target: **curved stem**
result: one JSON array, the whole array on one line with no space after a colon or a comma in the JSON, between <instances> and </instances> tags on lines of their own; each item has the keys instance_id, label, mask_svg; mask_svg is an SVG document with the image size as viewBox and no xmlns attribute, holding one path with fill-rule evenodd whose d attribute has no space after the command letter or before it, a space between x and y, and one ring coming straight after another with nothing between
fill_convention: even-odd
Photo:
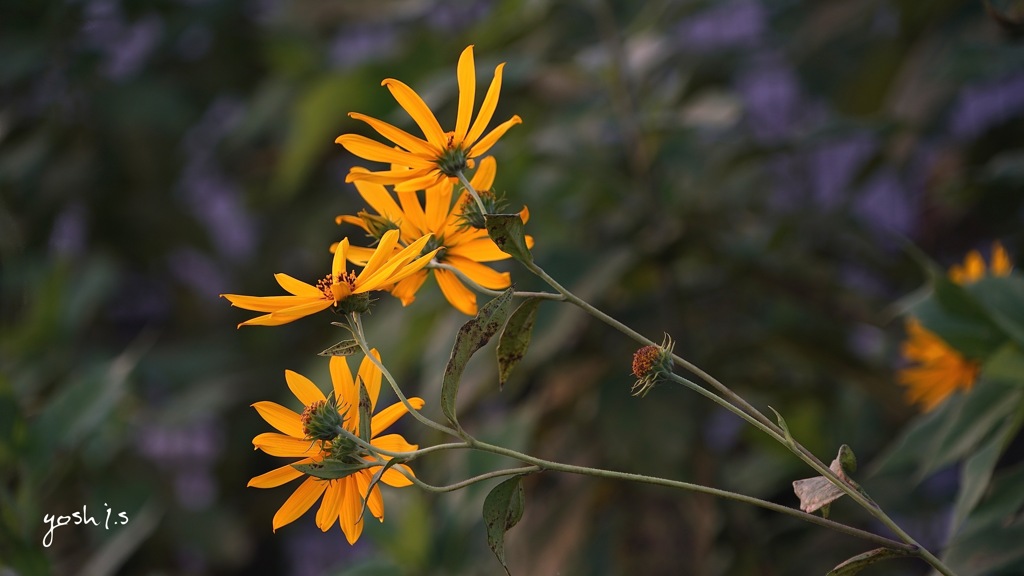
<instances>
[{"instance_id":1,"label":"curved stem","mask_svg":"<svg viewBox=\"0 0 1024 576\"><path fill-rule=\"evenodd\" d=\"M631 481L687 490L746 503L787 515L869 541L878 545L917 555L920 546L900 542L782 505L745 495L692 483L630 473L565 464L534 457L506 448L474 440L471 444L473 448L509 457L548 470L610 479Z\"/></svg>"},{"instance_id":2,"label":"curved stem","mask_svg":"<svg viewBox=\"0 0 1024 576\"><path fill-rule=\"evenodd\" d=\"M458 268L451 265L435 261L431 261L426 268L441 269L446 270L455 274L458 278L477 292L496 297L504 293L502 291L489 289L479 285ZM546 292L515 291L512 296L523 298L534 298L559 301L564 301L565 297L561 294Z\"/></svg>"},{"instance_id":3,"label":"curved stem","mask_svg":"<svg viewBox=\"0 0 1024 576\"><path fill-rule=\"evenodd\" d=\"M481 215L488 213L478 193L460 169L457 173L458 178L465 188L471 195L474 199L477 205Z\"/></svg>"},{"instance_id":4,"label":"curved stem","mask_svg":"<svg viewBox=\"0 0 1024 576\"><path fill-rule=\"evenodd\" d=\"M869 497L840 478L817 457L794 439L787 439L782 429L749 403L718 380L692 363L677 355L672 353L673 362L693 373L720 393L723 407L731 404L733 412L781 442L801 459L871 514L911 547L912 553L919 556L945 576L954 576L952 571L935 556L901 528ZM562 286L535 263L531 261L520 261L523 265L564 296L566 300L643 345L657 345L653 341L581 299ZM694 384L696 390L703 388ZM816 515L806 515L818 519Z\"/></svg>"},{"instance_id":5,"label":"curved stem","mask_svg":"<svg viewBox=\"0 0 1024 576\"><path fill-rule=\"evenodd\" d=\"M382 373L403 405L416 420L429 427L452 436L459 437L458 432L453 429L432 420L423 415L413 407L398 385L395 379L383 364L371 353L364 334L359 314L354 312L349 316L353 335L364 354Z\"/></svg>"},{"instance_id":6,"label":"curved stem","mask_svg":"<svg viewBox=\"0 0 1024 576\"><path fill-rule=\"evenodd\" d=\"M524 467L499 470L486 473L449 485L439 486L434 486L426 483L401 469L398 470L414 484L419 487L430 492L439 493L455 491L488 479L505 476L533 473L542 470L540 466L533 465Z\"/></svg>"}]
</instances>

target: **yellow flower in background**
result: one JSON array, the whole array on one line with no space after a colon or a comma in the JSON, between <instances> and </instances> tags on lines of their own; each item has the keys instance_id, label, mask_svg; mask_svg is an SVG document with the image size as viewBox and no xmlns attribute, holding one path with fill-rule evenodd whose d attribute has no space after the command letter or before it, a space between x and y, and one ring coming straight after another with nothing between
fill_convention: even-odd
<instances>
[{"instance_id":1,"label":"yellow flower in background","mask_svg":"<svg viewBox=\"0 0 1024 576\"><path fill-rule=\"evenodd\" d=\"M404 83L394 79L387 79L382 82L416 123L424 134L425 140L380 120L355 112L349 114L352 118L366 122L382 136L394 143L395 148L356 134L343 134L335 141L357 156L368 160L398 165L390 170L375 172L352 170L346 178L347 182L370 182L383 185L394 185L397 191L427 190L445 180L452 179L461 171L474 166L474 160L489 150L508 129L522 121L516 114L486 134L484 132L496 109L501 86L503 63L496 67L493 78L475 120L471 120L475 103L476 77L472 45L464 50L459 59L457 70L459 93L456 123L454 131L444 132L436 118L419 95Z\"/></svg>"},{"instance_id":2,"label":"yellow flower in background","mask_svg":"<svg viewBox=\"0 0 1024 576\"><path fill-rule=\"evenodd\" d=\"M977 362L969 361L935 334L923 327L917 319L909 317L906 321L907 338L902 345L902 355L915 365L899 371L898 378L899 382L908 388L907 397L911 403L920 403L925 411L930 411L953 393L959 390L968 391L974 386L980 367Z\"/></svg>"},{"instance_id":3,"label":"yellow flower in background","mask_svg":"<svg viewBox=\"0 0 1024 576\"><path fill-rule=\"evenodd\" d=\"M334 394L330 401L310 379L291 371L286 371L286 381L293 394L305 407L302 415L273 402L263 401L252 405L265 420L281 433L263 433L252 439L255 447L272 456L300 459L253 478L248 483L248 487L265 488L277 487L305 475L291 465L321 462L330 455L336 457L341 442L318 441L309 434L311 415L327 406L336 405L339 420L344 429L358 436L359 423L358 402L360 381L366 387L372 406L371 413L375 410L381 384L382 373L369 358L364 358L354 381L345 357L335 356L329 361ZM316 525L325 532L338 522L349 543L354 544L362 534L363 525L360 513L365 499L367 511L383 522L383 501L379 486L369 490L372 477L380 466L363 469L343 478L326 480L308 475L276 513L272 521L274 531L300 517L318 500L322 498L316 517ZM416 450L417 446L409 443L399 434L380 434L408 411L402 403L397 403L373 415L371 423L371 445L387 451L406 452ZM380 481L392 487L410 486L411 482L401 471L412 475L412 471L404 464L397 464L382 474ZM408 400L418 411L424 404L424 400L415 397ZM348 458L372 460L353 451ZM371 350L372 354L379 360L377 350Z\"/></svg>"},{"instance_id":4,"label":"yellow flower in background","mask_svg":"<svg viewBox=\"0 0 1024 576\"><path fill-rule=\"evenodd\" d=\"M990 258L990 264L987 269L984 259L977 250L970 251L966 257L963 264L952 266L949 271L949 276L952 281L960 285L976 282L984 277L989 273L993 276L998 277L1008 276L1012 270L1012 263L1004 247L998 242L994 242Z\"/></svg>"},{"instance_id":5,"label":"yellow flower in background","mask_svg":"<svg viewBox=\"0 0 1024 576\"><path fill-rule=\"evenodd\" d=\"M427 191L425 203L421 204L416 191L398 191L398 203L383 185L356 180L355 185L366 202L377 214L344 215L337 217L337 222L355 224L375 237L382 229L397 228L400 232L402 244L411 244L426 235L432 236L426 247L437 249L435 261L455 267L467 277L484 288L499 290L506 288L512 283L508 272L498 272L482 263L504 260L511 257L496 246L485 231L466 225L462 218L463 209L471 199L465 190L452 205L453 185L449 180L441 180ZM433 268L433 273L444 296L453 307L468 315L475 315L477 311L476 294L464 285L453 271ZM391 288L391 293L407 305L413 301L416 294L432 270L422 269L406 277ZM496 173L496 160L489 156L481 161L471 181L473 188L486 194L491 189ZM349 247L348 258L358 265L373 254L373 249ZM525 208L519 214L525 223L529 218L529 210ZM532 248L533 238L527 235L527 244Z\"/></svg>"},{"instance_id":6,"label":"yellow flower in background","mask_svg":"<svg viewBox=\"0 0 1024 576\"><path fill-rule=\"evenodd\" d=\"M250 325L274 326L284 324L321 311L333 306L340 311L364 311L370 302L367 296L359 297L372 291L385 289L422 269L436 252L420 255L429 238L424 237L400 250L395 250L399 240L399 233L395 230L383 235L377 249L365 259L363 270L357 275L345 269L349 248L348 238L342 240L334 256L331 273L313 285L303 282L283 273L276 274L275 278L280 286L291 295L285 296L260 297L231 294L221 294L235 306L248 310L269 313L243 322L237 326Z\"/></svg>"}]
</instances>

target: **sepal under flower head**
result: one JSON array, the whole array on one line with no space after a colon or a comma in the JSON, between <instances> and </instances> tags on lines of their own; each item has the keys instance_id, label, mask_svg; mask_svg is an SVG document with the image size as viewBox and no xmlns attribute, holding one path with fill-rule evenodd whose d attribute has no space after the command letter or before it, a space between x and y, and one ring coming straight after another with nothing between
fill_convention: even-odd
<instances>
[{"instance_id":1,"label":"sepal under flower head","mask_svg":"<svg viewBox=\"0 0 1024 576\"><path fill-rule=\"evenodd\" d=\"M337 437L344 426L344 418L338 408L336 400L332 397L325 400L318 400L305 407L300 417L304 434L309 440L332 441Z\"/></svg>"},{"instance_id":2,"label":"sepal under flower head","mask_svg":"<svg viewBox=\"0 0 1024 576\"><path fill-rule=\"evenodd\" d=\"M643 397L659 382L664 379L664 375L671 372L674 343L670 337L666 334L661 345L650 345L640 348L634 355L632 366L632 370L637 379L631 390L633 395Z\"/></svg>"},{"instance_id":3,"label":"sepal under flower head","mask_svg":"<svg viewBox=\"0 0 1024 576\"><path fill-rule=\"evenodd\" d=\"M486 229L485 215L503 213L507 204L503 193L497 193L490 190L478 191L478 195L483 206L483 210L471 195L467 195L463 198L458 216L460 228L474 228L480 230Z\"/></svg>"}]
</instances>

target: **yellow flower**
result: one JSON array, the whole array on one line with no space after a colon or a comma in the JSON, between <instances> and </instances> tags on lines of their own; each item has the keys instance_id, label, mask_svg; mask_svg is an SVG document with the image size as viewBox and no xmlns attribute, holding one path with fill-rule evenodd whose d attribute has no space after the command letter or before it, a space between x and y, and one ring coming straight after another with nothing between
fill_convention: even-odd
<instances>
[{"instance_id":1,"label":"yellow flower","mask_svg":"<svg viewBox=\"0 0 1024 576\"><path fill-rule=\"evenodd\" d=\"M286 381L294 396L306 407L302 415L276 403L267 401L258 402L252 405L268 423L279 431L260 434L252 440L255 447L273 456L300 459L253 478L248 483L249 487L274 488L305 475L291 465L321 462L332 453L331 443L310 440L305 428L309 413L324 405L327 399L321 390L306 377L291 371L285 371ZM316 515L316 525L326 532L338 521L349 543L354 544L362 534L363 525L360 513L364 502L373 516L383 521L383 502L379 486L369 489L372 478L379 466L360 470L346 477L328 481L308 475L276 513L272 521L274 531L300 517L319 499L323 497ZM358 436L358 413L359 381L366 387L372 406L371 412L375 410L381 383L381 372L368 358L364 358L359 368L357 379L353 380L345 357L331 357L330 366L334 398L345 429ZM402 452L417 450L417 446L409 443L399 434L380 434L408 411L403 404L397 403L372 416L370 444L384 450ZM402 472L412 475L412 471L405 464L398 464L383 473L380 481L392 487L410 486L411 482ZM424 400L415 397L408 400L418 411L424 404ZM372 354L379 360L377 350L371 350ZM372 460L365 456L352 456L366 460Z\"/></svg>"},{"instance_id":2,"label":"yellow flower","mask_svg":"<svg viewBox=\"0 0 1024 576\"><path fill-rule=\"evenodd\" d=\"M337 218L338 223L346 222L359 226L372 235L382 227L396 226L401 235L401 243L410 244L426 235L433 236L427 247L438 247L435 258L437 262L450 265L484 288L499 290L506 288L512 283L508 272L498 272L481 263L503 260L511 257L495 245L485 231L465 225L461 218L463 208L471 199L465 190L452 206L453 184L447 180L440 181L427 191L425 202L422 206L416 191L397 191L398 203L383 185L356 180L355 185L366 202L379 216L363 213L359 216L343 215ZM458 310L470 316L477 313L476 295L451 270L433 269L434 275L445 298ZM415 299L415 295L431 271L423 269L408 276L391 288L391 293L407 305ZM492 156L482 159L470 183L475 189L486 193L492 186L496 172L496 162ZM373 253L371 249L350 247L348 257L353 262L359 264ZM525 208L519 213L524 222L529 219L529 210ZM533 238L527 235L527 245L533 247Z\"/></svg>"},{"instance_id":3,"label":"yellow flower","mask_svg":"<svg viewBox=\"0 0 1024 576\"><path fill-rule=\"evenodd\" d=\"M313 286L282 273L274 275L280 286L291 295L285 296L257 297L232 294L221 294L234 305L243 309L269 313L243 322L237 326L254 325L274 326L284 324L321 311L333 306L340 311L362 311L368 304L368 298L358 296L376 290L384 289L419 271L430 261L435 252L420 255L429 238L424 237L400 250L395 250L399 239L398 231L391 231L383 235L376 251L366 258L363 270L357 275L345 270L349 246L347 237L341 241L333 259L332 272Z\"/></svg>"},{"instance_id":4,"label":"yellow flower","mask_svg":"<svg viewBox=\"0 0 1024 576\"><path fill-rule=\"evenodd\" d=\"M976 282L986 276L987 271L984 259L977 250L973 250L966 256L963 265L954 265L949 269L949 278L957 284L968 284ZM993 242L989 269L992 276L1000 277L1009 275L1012 270L1012 264L1004 247L998 242Z\"/></svg>"},{"instance_id":5,"label":"yellow flower","mask_svg":"<svg viewBox=\"0 0 1024 576\"><path fill-rule=\"evenodd\" d=\"M973 386L979 371L978 363L966 359L935 334L923 327L917 319L909 317L906 321L907 338L902 345L902 355L916 365L900 370L898 377L899 382L908 388L907 397L910 402L921 404L925 411L930 411L953 393L959 390L969 391Z\"/></svg>"},{"instance_id":6,"label":"yellow flower","mask_svg":"<svg viewBox=\"0 0 1024 576\"><path fill-rule=\"evenodd\" d=\"M351 171L346 178L347 183L361 181L395 186L396 191L426 190L442 181L454 178L461 170L474 167L474 159L487 152L508 129L522 121L517 114L484 135L484 131L491 120L498 102L504 63L497 66L491 83L475 120L471 122L475 101L476 79L472 44L464 50L460 57L457 69L459 97L455 130L448 132L443 131L437 119L418 94L405 84L395 79L387 79L382 82L421 129L426 139L419 138L383 121L355 112L349 114L352 118L366 122L381 135L396 144L395 148L356 134L343 134L335 140L353 154L368 160L393 164L392 169L379 172Z\"/></svg>"}]
</instances>

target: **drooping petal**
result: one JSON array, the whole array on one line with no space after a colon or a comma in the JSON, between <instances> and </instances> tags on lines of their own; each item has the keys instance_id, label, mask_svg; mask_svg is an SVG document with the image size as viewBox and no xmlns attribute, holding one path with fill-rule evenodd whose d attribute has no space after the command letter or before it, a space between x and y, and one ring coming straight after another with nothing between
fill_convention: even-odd
<instances>
[{"instance_id":1,"label":"drooping petal","mask_svg":"<svg viewBox=\"0 0 1024 576\"><path fill-rule=\"evenodd\" d=\"M339 519L341 527L349 544L354 544L360 537L363 527L362 519L360 513L362 505L362 496L359 492L354 475L366 473L360 470L354 474L340 480L343 486L343 491L339 513Z\"/></svg>"},{"instance_id":2,"label":"drooping petal","mask_svg":"<svg viewBox=\"0 0 1024 576\"><path fill-rule=\"evenodd\" d=\"M379 520L383 521L384 507L382 495L378 486L374 486L373 490L369 490L369 484L372 478L370 471L368 470L353 475L359 492L366 501L366 508Z\"/></svg>"},{"instance_id":3,"label":"drooping petal","mask_svg":"<svg viewBox=\"0 0 1024 576\"><path fill-rule=\"evenodd\" d=\"M272 456L287 457L311 457L318 456L321 451L318 442L271 432L260 434L253 438L253 443L255 447Z\"/></svg>"},{"instance_id":4,"label":"drooping petal","mask_svg":"<svg viewBox=\"0 0 1024 576\"><path fill-rule=\"evenodd\" d=\"M372 291L396 282L419 269L407 267L411 260L419 255L430 236L429 235L420 238L400 251L389 260L371 273L366 272L371 269L369 263L357 280L357 293ZM380 245L384 244L383 237Z\"/></svg>"},{"instance_id":5,"label":"drooping petal","mask_svg":"<svg viewBox=\"0 0 1024 576\"><path fill-rule=\"evenodd\" d=\"M492 118L497 106L502 80L503 69L505 64L501 63L496 68L492 80L480 109L471 129L465 138L464 142L467 147L472 147L476 141L484 131Z\"/></svg>"},{"instance_id":6,"label":"drooping petal","mask_svg":"<svg viewBox=\"0 0 1024 576\"><path fill-rule=\"evenodd\" d=\"M442 269L434 269L435 277L442 292L448 302L454 307L461 312L468 315L475 315L477 312L476 297L474 293L466 287L458 277L450 271Z\"/></svg>"},{"instance_id":7,"label":"drooping petal","mask_svg":"<svg viewBox=\"0 0 1024 576\"><path fill-rule=\"evenodd\" d=\"M305 458L254 477L248 482L247 487L262 488L272 488L280 486L303 475L293 466L296 464L307 464L313 462L313 458Z\"/></svg>"},{"instance_id":8,"label":"drooping petal","mask_svg":"<svg viewBox=\"0 0 1024 576\"><path fill-rule=\"evenodd\" d=\"M443 235L445 223L450 212L453 187L449 181L444 180L432 187L426 192L424 218L425 218L426 230L438 236Z\"/></svg>"},{"instance_id":9,"label":"drooping petal","mask_svg":"<svg viewBox=\"0 0 1024 576\"><path fill-rule=\"evenodd\" d=\"M305 513L316 501L324 491L328 483L314 477L308 477L295 491L281 507L273 518L273 528L275 532L279 528L293 521Z\"/></svg>"},{"instance_id":10,"label":"drooping petal","mask_svg":"<svg viewBox=\"0 0 1024 576\"><path fill-rule=\"evenodd\" d=\"M391 294L396 297L402 302L403 306L407 306L415 300L415 295L428 276L428 271L421 270L399 281L391 290Z\"/></svg>"},{"instance_id":11,"label":"drooping petal","mask_svg":"<svg viewBox=\"0 0 1024 576\"><path fill-rule=\"evenodd\" d=\"M355 246L349 246L347 256L349 261L359 266L365 266L366 264L373 255L376 250L373 248L367 248Z\"/></svg>"},{"instance_id":12,"label":"drooping petal","mask_svg":"<svg viewBox=\"0 0 1024 576\"><path fill-rule=\"evenodd\" d=\"M419 199L416 191L399 191L397 194L405 218L416 232L415 237L417 238L422 235L432 232L428 227L425 213Z\"/></svg>"},{"instance_id":13,"label":"drooping petal","mask_svg":"<svg viewBox=\"0 0 1024 576\"><path fill-rule=\"evenodd\" d=\"M417 93L401 81L393 79L386 79L382 83L392 94L401 106L417 124L423 132L428 142L442 150L446 147L446 139L444 133L434 115Z\"/></svg>"},{"instance_id":14,"label":"drooping petal","mask_svg":"<svg viewBox=\"0 0 1024 576\"><path fill-rule=\"evenodd\" d=\"M252 405L264 419L267 422L277 430L289 436L300 438L305 437L300 415L289 409L276 403L268 401L260 401Z\"/></svg>"},{"instance_id":15,"label":"drooping petal","mask_svg":"<svg viewBox=\"0 0 1024 576\"><path fill-rule=\"evenodd\" d=\"M414 168L428 168L435 165L435 161L404 150L393 148L361 135L355 134L345 134L338 137L335 141L353 154L367 160L397 164Z\"/></svg>"},{"instance_id":16,"label":"drooping petal","mask_svg":"<svg viewBox=\"0 0 1024 576\"><path fill-rule=\"evenodd\" d=\"M372 361L369 357L364 357L358 370L358 376L367 390L371 403L371 413L376 410L377 401L381 387L382 377L382 372ZM381 358L379 353L375 347L370 351L373 356L379 362Z\"/></svg>"},{"instance_id":17,"label":"drooping petal","mask_svg":"<svg viewBox=\"0 0 1024 576\"><path fill-rule=\"evenodd\" d=\"M454 143L458 145L462 143L466 137L469 127L475 100L476 77L475 72L475 65L473 53L473 45L469 45L461 54L458 62L457 73L459 92L458 104Z\"/></svg>"},{"instance_id":18,"label":"drooping petal","mask_svg":"<svg viewBox=\"0 0 1024 576\"><path fill-rule=\"evenodd\" d=\"M444 258L447 263L457 268L474 282L486 288L497 290L506 288L511 285L511 275L506 272L498 272L485 265L461 256L450 254Z\"/></svg>"},{"instance_id":19,"label":"drooping petal","mask_svg":"<svg viewBox=\"0 0 1024 576\"><path fill-rule=\"evenodd\" d=\"M363 114L352 112L348 115L354 119L360 120L367 123L380 134L402 148L410 152L419 156L437 156L442 151L425 140L416 137L401 129L390 124Z\"/></svg>"},{"instance_id":20,"label":"drooping petal","mask_svg":"<svg viewBox=\"0 0 1024 576\"><path fill-rule=\"evenodd\" d=\"M378 214L397 223L402 219L403 213L401 209L387 190L383 185L370 182L360 181L356 181L354 184L362 197ZM352 168L353 171L361 170L358 168Z\"/></svg>"},{"instance_id":21,"label":"drooping petal","mask_svg":"<svg viewBox=\"0 0 1024 576\"><path fill-rule=\"evenodd\" d=\"M335 220L337 225L346 224L351 224L359 227L368 232L368 227L363 219L354 215L338 215ZM331 253L335 253L339 243L333 243L330 249ZM352 261L351 255L349 255L349 260Z\"/></svg>"},{"instance_id":22,"label":"drooping petal","mask_svg":"<svg viewBox=\"0 0 1024 576\"><path fill-rule=\"evenodd\" d=\"M513 117L498 126L472 146L468 152L469 158L475 158L485 153L503 136L505 132L513 126L522 123L521 119L518 115L514 115Z\"/></svg>"},{"instance_id":23,"label":"drooping petal","mask_svg":"<svg viewBox=\"0 0 1024 576\"><path fill-rule=\"evenodd\" d=\"M286 382L289 388L303 406L307 407L316 402L322 402L327 400L322 391L308 378L296 372L289 370L285 371Z\"/></svg>"},{"instance_id":24,"label":"drooping petal","mask_svg":"<svg viewBox=\"0 0 1024 576\"><path fill-rule=\"evenodd\" d=\"M323 497L316 516L316 525L324 532L326 532L332 527L339 516L339 509L343 495L343 490L339 481L323 482L327 485Z\"/></svg>"},{"instance_id":25,"label":"drooping petal","mask_svg":"<svg viewBox=\"0 0 1024 576\"><path fill-rule=\"evenodd\" d=\"M332 281L339 279L346 273L347 267L346 265L347 253L350 243L347 237L344 237L338 244L336 248L332 262Z\"/></svg>"},{"instance_id":26,"label":"drooping petal","mask_svg":"<svg viewBox=\"0 0 1024 576\"><path fill-rule=\"evenodd\" d=\"M404 404L398 402L373 415L371 423L371 437L375 437L389 427L402 416L408 412ZM409 403L414 409L419 410L424 406L424 399L417 397L408 398Z\"/></svg>"}]
</instances>

